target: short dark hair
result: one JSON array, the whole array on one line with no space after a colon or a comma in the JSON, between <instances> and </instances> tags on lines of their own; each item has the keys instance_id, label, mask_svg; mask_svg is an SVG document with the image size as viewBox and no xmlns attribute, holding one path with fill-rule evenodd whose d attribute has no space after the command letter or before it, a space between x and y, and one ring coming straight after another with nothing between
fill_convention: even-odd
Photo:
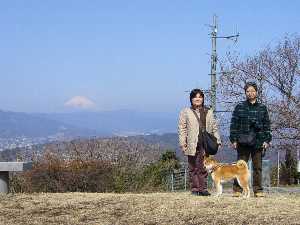
<instances>
[{"instance_id":1,"label":"short dark hair","mask_svg":"<svg viewBox=\"0 0 300 225\"><path fill-rule=\"evenodd\" d=\"M249 87L253 87L257 92L257 84L254 82L246 82L245 87L244 85L244 89L245 93L246 91Z\"/></svg>"},{"instance_id":2,"label":"short dark hair","mask_svg":"<svg viewBox=\"0 0 300 225\"><path fill-rule=\"evenodd\" d=\"M190 102L192 106L192 99L196 97L197 94L201 94L200 95L203 99L202 107L204 104L204 92L202 90L198 89L193 89L190 93Z\"/></svg>"}]
</instances>

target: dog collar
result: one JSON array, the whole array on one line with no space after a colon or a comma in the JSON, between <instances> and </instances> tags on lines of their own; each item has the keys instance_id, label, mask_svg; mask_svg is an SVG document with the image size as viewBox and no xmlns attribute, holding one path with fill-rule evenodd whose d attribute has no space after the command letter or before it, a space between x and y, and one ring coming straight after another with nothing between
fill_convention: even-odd
<instances>
[{"instance_id":1,"label":"dog collar","mask_svg":"<svg viewBox=\"0 0 300 225\"><path fill-rule=\"evenodd\" d=\"M210 171L213 172L220 167L222 166L218 164L219 165L213 166L215 167L212 167Z\"/></svg>"}]
</instances>

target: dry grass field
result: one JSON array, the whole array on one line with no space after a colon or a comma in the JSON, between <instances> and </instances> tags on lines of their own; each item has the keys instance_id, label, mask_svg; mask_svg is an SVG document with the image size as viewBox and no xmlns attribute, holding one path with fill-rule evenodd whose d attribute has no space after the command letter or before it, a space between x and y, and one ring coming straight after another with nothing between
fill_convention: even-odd
<instances>
[{"instance_id":1,"label":"dry grass field","mask_svg":"<svg viewBox=\"0 0 300 225\"><path fill-rule=\"evenodd\" d=\"M160 193L138 194L80 193L50 194L52 193L32 194L18 194L0 195L0 225L7 225L17 224L24 225L45 225L56 224L73 225L77 224L84 225L133 225L137 224L152 225L164 225L229 224L300 224L300 194L270 194L263 198L253 198L248 199L238 198L233 198L228 194L220 198L212 197L202 197L192 196L187 192L181 192L179 193Z\"/></svg>"}]
</instances>

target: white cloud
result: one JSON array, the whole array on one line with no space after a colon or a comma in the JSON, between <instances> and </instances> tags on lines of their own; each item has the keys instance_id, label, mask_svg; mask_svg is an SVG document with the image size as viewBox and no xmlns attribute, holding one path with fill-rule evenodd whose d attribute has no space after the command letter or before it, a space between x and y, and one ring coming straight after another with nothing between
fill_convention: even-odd
<instances>
[{"instance_id":1,"label":"white cloud","mask_svg":"<svg viewBox=\"0 0 300 225\"><path fill-rule=\"evenodd\" d=\"M74 97L67 101L64 105L67 107L79 108L84 109L88 109L93 108L97 105L94 102L86 97L82 96L74 96Z\"/></svg>"}]
</instances>

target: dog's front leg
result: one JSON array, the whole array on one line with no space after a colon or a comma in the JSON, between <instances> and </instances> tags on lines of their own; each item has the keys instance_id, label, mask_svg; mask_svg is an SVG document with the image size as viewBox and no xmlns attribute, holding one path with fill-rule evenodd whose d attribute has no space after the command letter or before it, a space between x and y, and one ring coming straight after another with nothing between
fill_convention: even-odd
<instances>
[{"instance_id":1,"label":"dog's front leg","mask_svg":"<svg viewBox=\"0 0 300 225\"><path fill-rule=\"evenodd\" d=\"M250 189L247 183L246 190L246 198L250 198Z\"/></svg>"},{"instance_id":2,"label":"dog's front leg","mask_svg":"<svg viewBox=\"0 0 300 225\"><path fill-rule=\"evenodd\" d=\"M219 196L222 194L222 186L220 181L216 181L215 184L217 192L216 196L218 197Z\"/></svg>"}]
</instances>

